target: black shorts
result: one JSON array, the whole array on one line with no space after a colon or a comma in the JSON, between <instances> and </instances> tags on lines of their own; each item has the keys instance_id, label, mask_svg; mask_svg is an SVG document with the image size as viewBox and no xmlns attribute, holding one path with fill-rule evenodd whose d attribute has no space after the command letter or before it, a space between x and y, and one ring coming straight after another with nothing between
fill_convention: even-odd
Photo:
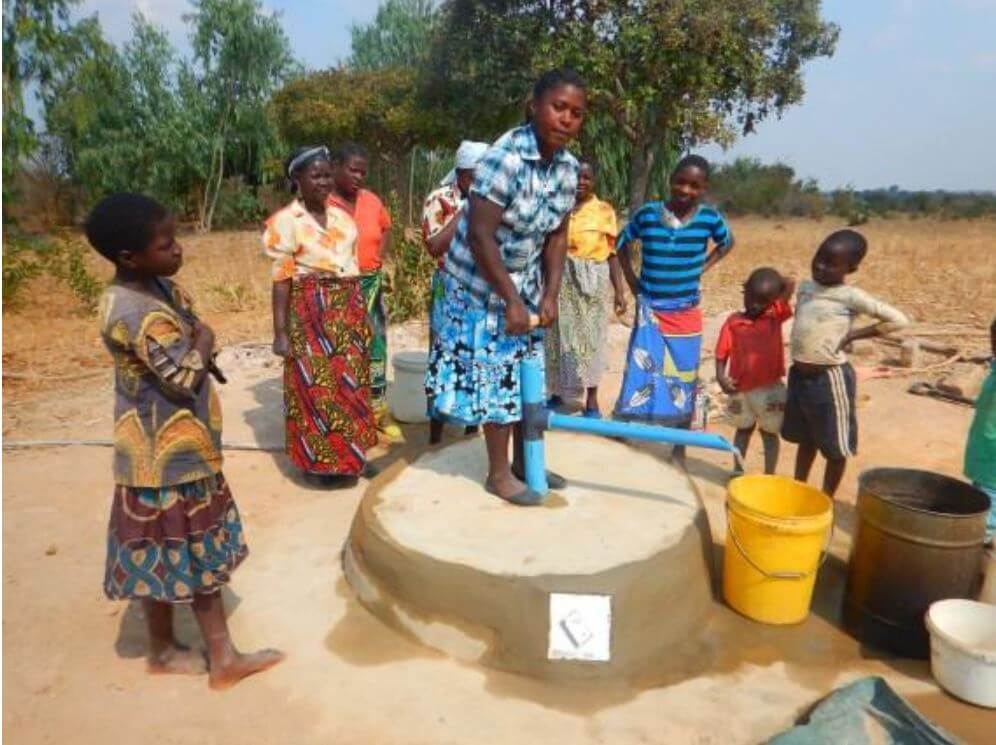
<instances>
[{"instance_id":1,"label":"black shorts","mask_svg":"<svg viewBox=\"0 0 996 745\"><path fill-rule=\"evenodd\" d=\"M853 368L848 362L837 366L832 366L814 374L802 374L794 364L788 372L787 398L781 435L786 440L793 443L815 445L827 459L837 459L851 457L857 453L857 423L855 407L856 380Z\"/></svg>"}]
</instances>

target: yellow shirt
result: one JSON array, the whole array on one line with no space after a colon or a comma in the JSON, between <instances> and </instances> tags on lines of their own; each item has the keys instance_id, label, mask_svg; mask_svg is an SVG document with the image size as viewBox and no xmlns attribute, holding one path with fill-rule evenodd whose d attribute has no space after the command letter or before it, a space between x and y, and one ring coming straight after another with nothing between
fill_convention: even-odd
<instances>
[{"instance_id":1,"label":"yellow shirt","mask_svg":"<svg viewBox=\"0 0 996 745\"><path fill-rule=\"evenodd\" d=\"M574 258L600 262L606 261L615 251L615 241L618 234L618 225L615 211L611 204L602 201L593 195L570 215L568 230L568 254Z\"/></svg>"},{"instance_id":2,"label":"yellow shirt","mask_svg":"<svg viewBox=\"0 0 996 745\"><path fill-rule=\"evenodd\" d=\"M357 227L349 214L337 206L330 204L326 205L326 225L324 229L297 199L277 212L266 221L263 237L264 252L273 260L272 278L276 282L315 272L325 272L344 277L358 276L359 272L356 253Z\"/></svg>"}]
</instances>

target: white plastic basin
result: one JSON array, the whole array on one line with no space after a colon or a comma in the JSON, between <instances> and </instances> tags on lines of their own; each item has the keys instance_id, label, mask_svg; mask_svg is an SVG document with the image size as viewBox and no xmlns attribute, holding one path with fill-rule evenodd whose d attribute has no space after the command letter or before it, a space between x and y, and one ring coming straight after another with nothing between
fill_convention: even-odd
<instances>
[{"instance_id":1,"label":"white plastic basin","mask_svg":"<svg viewBox=\"0 0 996 745\"><path fill-rule=\"evenodd\" d=\"M932 674L942 687L956 697L979 706L996 708L996 606L971 600L949 599L933 603L927 612L926 623L930 636Z\"/></svg>"}]
</instances>

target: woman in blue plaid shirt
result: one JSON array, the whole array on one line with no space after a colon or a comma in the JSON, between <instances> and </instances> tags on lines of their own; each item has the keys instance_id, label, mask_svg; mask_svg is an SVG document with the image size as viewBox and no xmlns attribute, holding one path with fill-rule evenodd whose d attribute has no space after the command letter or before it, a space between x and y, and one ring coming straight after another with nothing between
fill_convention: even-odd
<instances>
[{"instance_id":1,"label":"woman in blue plaid shirt","mask_svg":"<svg viewBox=\"0 0 996 745\"><path fill-rule=\"evenodd\" d=\"M500 136L478 164L467 210L462 216L442 269L444 292L434 301L432 323L437 332L431 346L426 381L430 417L466 425L483 424L489 461L487 491L515 504L538 504L543 498L523 484L519 363L534 348L542 361L542 330L555 320L566 250L567 217L574 203L580 164L564 147L579 135L586 111L586 86L572 70L559 69L546 72L535 84L529 108L529 122ZM551 488L565 487L563 478L549 473ZM508 458L509 438L514 432L514 460ZM530 315L537 316L539 328L531 328Z\"/></svg>"}]
</instances>

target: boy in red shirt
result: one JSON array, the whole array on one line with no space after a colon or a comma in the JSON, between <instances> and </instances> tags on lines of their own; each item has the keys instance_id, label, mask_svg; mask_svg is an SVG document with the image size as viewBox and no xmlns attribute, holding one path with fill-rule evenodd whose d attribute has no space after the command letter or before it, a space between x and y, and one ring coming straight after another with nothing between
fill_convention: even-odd
<instances>
[{"instance_id":1,"label":"boy in red shirt","mask_svg":"<svg viewBox=\"0 0 996 745\"><path fill-rule=\"evenodd\" d=\"M764 450L765 473L774 474L777 464L779 449L779 435L784 414L786 389L782 379L785 373L781 325L793 315L788 302L794 289L794 280L782 277L775 269L764 267L753 271L744 285L744 312L731 314L722 327L715 351L717 380L723 391L729 394L728 412L736 429L734 444L744 457L755 426L760 429Z\"/></svg>"}]
</instances>

